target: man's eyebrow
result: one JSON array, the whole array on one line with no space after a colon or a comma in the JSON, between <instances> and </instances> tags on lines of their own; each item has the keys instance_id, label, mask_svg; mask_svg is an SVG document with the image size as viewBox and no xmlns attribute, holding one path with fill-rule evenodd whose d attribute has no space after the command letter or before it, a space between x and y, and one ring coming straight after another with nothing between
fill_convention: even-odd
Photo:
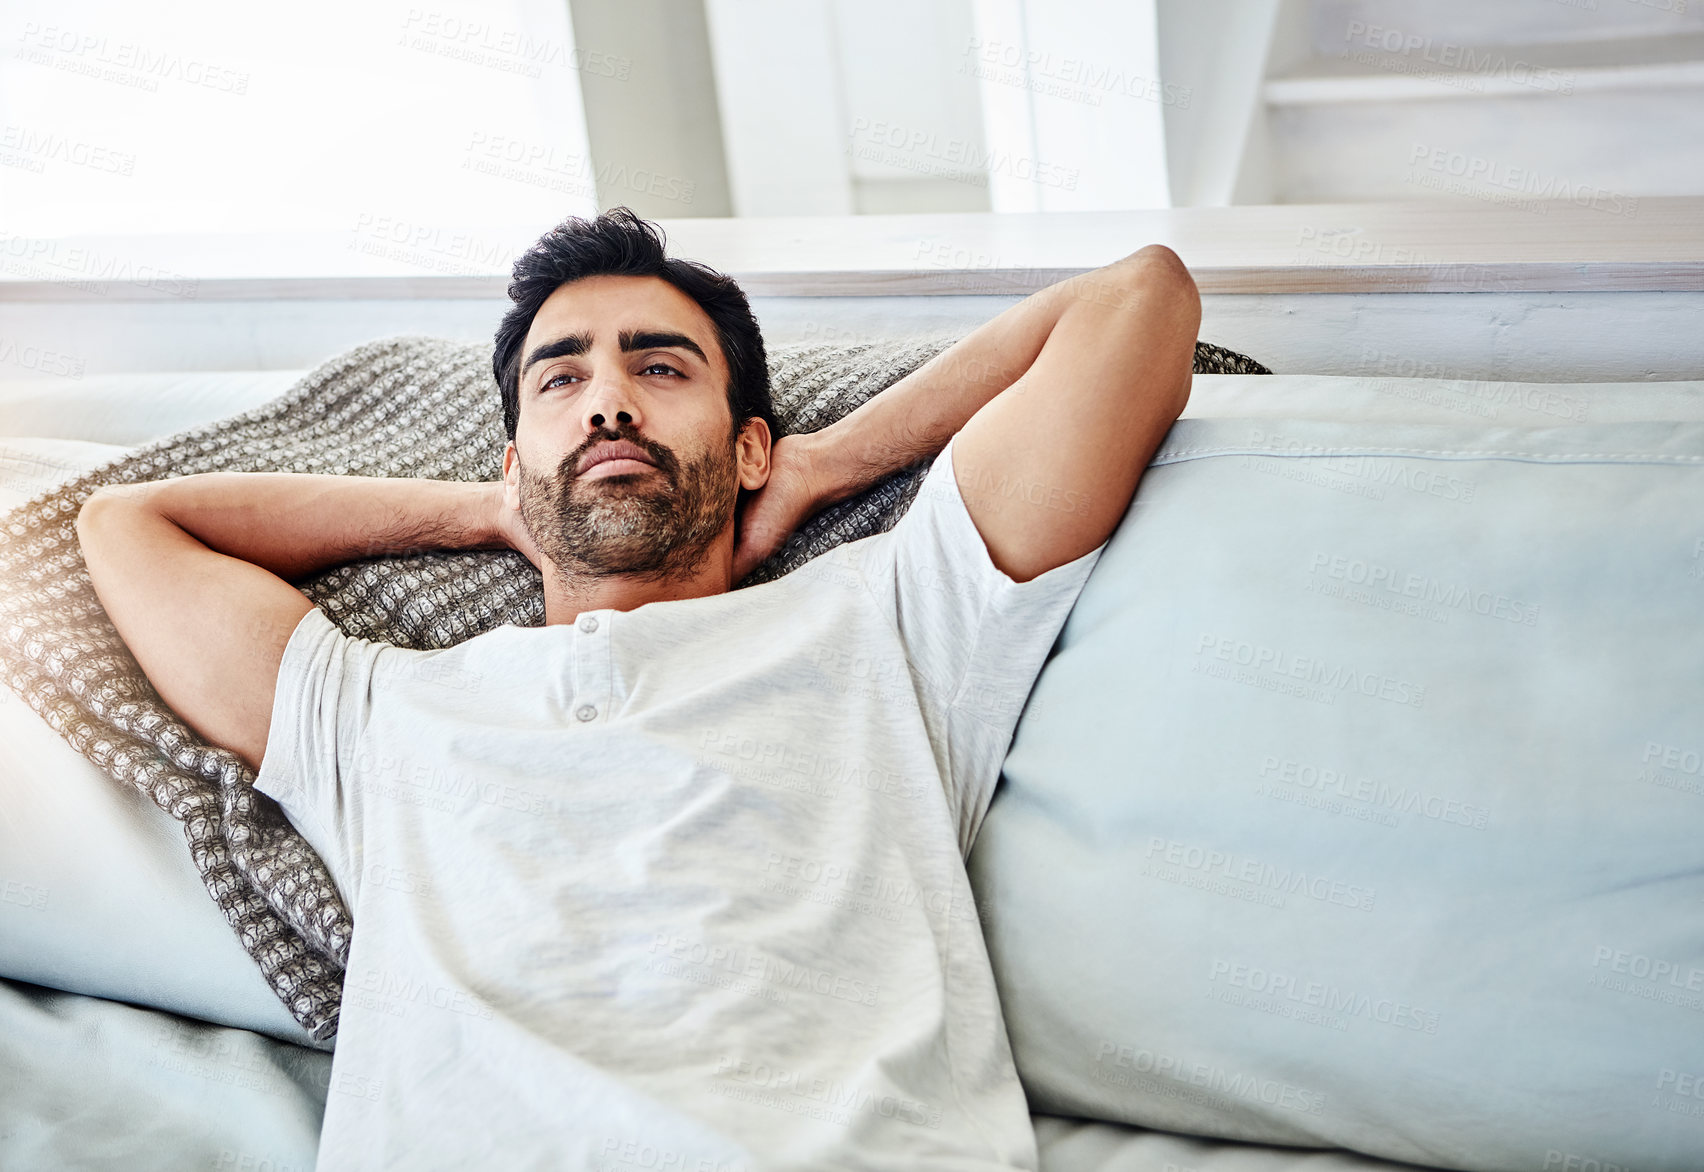
<instances>
[{"instance_id":1,"label":"man's eyebrow","mask_svg":"<svg viewBox=\"0 0 1704 1172\"><path fill-rule=\"evenodd\" d=\"M589 334L571 334L543 343L534 349L525 362L521 372L522 377L537 363L559 357L580 355L589 350L592 341Z\"/></svg>"},{"instance_id":2,"label":"man's eyebrow","mask_svg":"<svg viewBox=\"0 0 1704 1172\"><path fill-rule=\"evenodd\" d=\"M669 348L680 348L689 351L708 364L708 359L698 344L684 334L658 331L622 331L619 336L620 349L624 352Z\"/></svg>"}]
</instances>

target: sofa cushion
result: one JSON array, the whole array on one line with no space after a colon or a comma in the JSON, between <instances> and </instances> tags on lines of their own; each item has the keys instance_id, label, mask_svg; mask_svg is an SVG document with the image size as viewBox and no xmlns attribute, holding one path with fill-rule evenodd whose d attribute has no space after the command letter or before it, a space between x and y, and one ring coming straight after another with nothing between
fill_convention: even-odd
<instances>
[{"instance_id":1,"label":"sofa cushion","mask_svg":"<svg viewBox=\"0 0 1704 1172\"><path fill-rule=\"evenodd\" d=\"M1065 625L1024 711L970 864L1019 1068L1034 1110L1234 1139L1353 1149L1380 1157L1453 1168L1695 1167L1704 1143L1704 491L1704 423L1632 422L1533 428L1184 418L1172 429Z\"/></svg>"},{"instance_id":2,"label":"sofa cushion","mask_svg":"<svg viewBox=\"0 0 1704 1172\"><path fill-rule=\"evenodd\" d=\"M1106 1122L1040 1115L1031 1117L1037 1139L1039 1172L1417 1172L1418 1166L1378 1160L1338 1149L1311 1150L1239 1143L1140 1129ZM1575 1166L1568 1172L1614 1172L1618 1170Z\"/></svg>"},{"instance_id":3,"label":"sofa cushion","mask_svg":"<svg viewBox=\"0 0 1704 1172\"><path fill-rule=\"evenodd\" d=\"M301 1043L308 1037L274 995L209 896L189 855L181 824L137 791L116 784L77 752L13 691L0 684L0 975L65 990L169 1010L224 1025L245 1027ZM68 479L126 455L125 447L78 440L0 437L0 514Z\"/></svg>"}]
</instances>

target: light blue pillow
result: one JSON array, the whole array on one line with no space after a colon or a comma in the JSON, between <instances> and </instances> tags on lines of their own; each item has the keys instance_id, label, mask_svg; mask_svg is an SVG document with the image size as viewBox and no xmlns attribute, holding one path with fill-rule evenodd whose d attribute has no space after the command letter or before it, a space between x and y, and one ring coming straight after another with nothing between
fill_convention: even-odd
<instances>
[{"instance_id":1,"label":"light blue pillow","mask_svg":"<svg viewBox=\"0 0 1704 1172\"><path fill-rule=\"evenodd\" d=\"M1026 707L970 864L1015 1054L1033 1110L1219 1137L1350 1150L1457 1169L1700 1168L1704 1151L1704 423L1632 422L1531 428L1186 418L1175 425L1078 601Z\"/></svg>"}]
</instances>

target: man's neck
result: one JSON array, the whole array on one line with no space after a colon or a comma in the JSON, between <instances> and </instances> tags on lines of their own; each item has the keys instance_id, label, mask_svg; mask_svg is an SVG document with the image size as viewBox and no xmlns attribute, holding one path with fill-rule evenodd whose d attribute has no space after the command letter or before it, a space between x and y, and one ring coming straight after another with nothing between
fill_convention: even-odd
<instances>
[{"instance_id":1,"label":"man's neck","mask_svg":"<svg viewBox=\"0 0 1704 1172\"><path fill-rule=\"evenodd\" d=\"M567 573L547 560L544 568L545 625L573 623L583 612L601 609L630 611L648 603L701 597L728 592L731 587L732 549L721 549L714 552L687 575L663 579L642 575Z\"/></svg>"}]
</instances>

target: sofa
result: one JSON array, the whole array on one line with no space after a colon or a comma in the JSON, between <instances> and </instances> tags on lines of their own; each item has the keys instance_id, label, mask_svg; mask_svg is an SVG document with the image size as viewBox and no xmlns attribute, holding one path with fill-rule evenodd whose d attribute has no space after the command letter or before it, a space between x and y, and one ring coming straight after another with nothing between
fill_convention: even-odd
<instances>
[{"instance_id":1,"label":"sofa","mask_svg":"<svg viewBox=\"0 0 1704 1172\"><path fill-rule=\"evenodd\" d=\"M968 866L1045 1169L1224 1172L1436 1168L1574 1172L1704 1168L1704 475L1704 382L1560 384L1283 375L1201 376L1077 603L1027 702ZM3 686L0 693L0 1167L310 1169L332 1062L280 1005L207 896L172 817L104 777ZM56 483L155 439L268 402L302 372L270 369L0 381L0 515Z\"/></svg>"}]
</instances>

